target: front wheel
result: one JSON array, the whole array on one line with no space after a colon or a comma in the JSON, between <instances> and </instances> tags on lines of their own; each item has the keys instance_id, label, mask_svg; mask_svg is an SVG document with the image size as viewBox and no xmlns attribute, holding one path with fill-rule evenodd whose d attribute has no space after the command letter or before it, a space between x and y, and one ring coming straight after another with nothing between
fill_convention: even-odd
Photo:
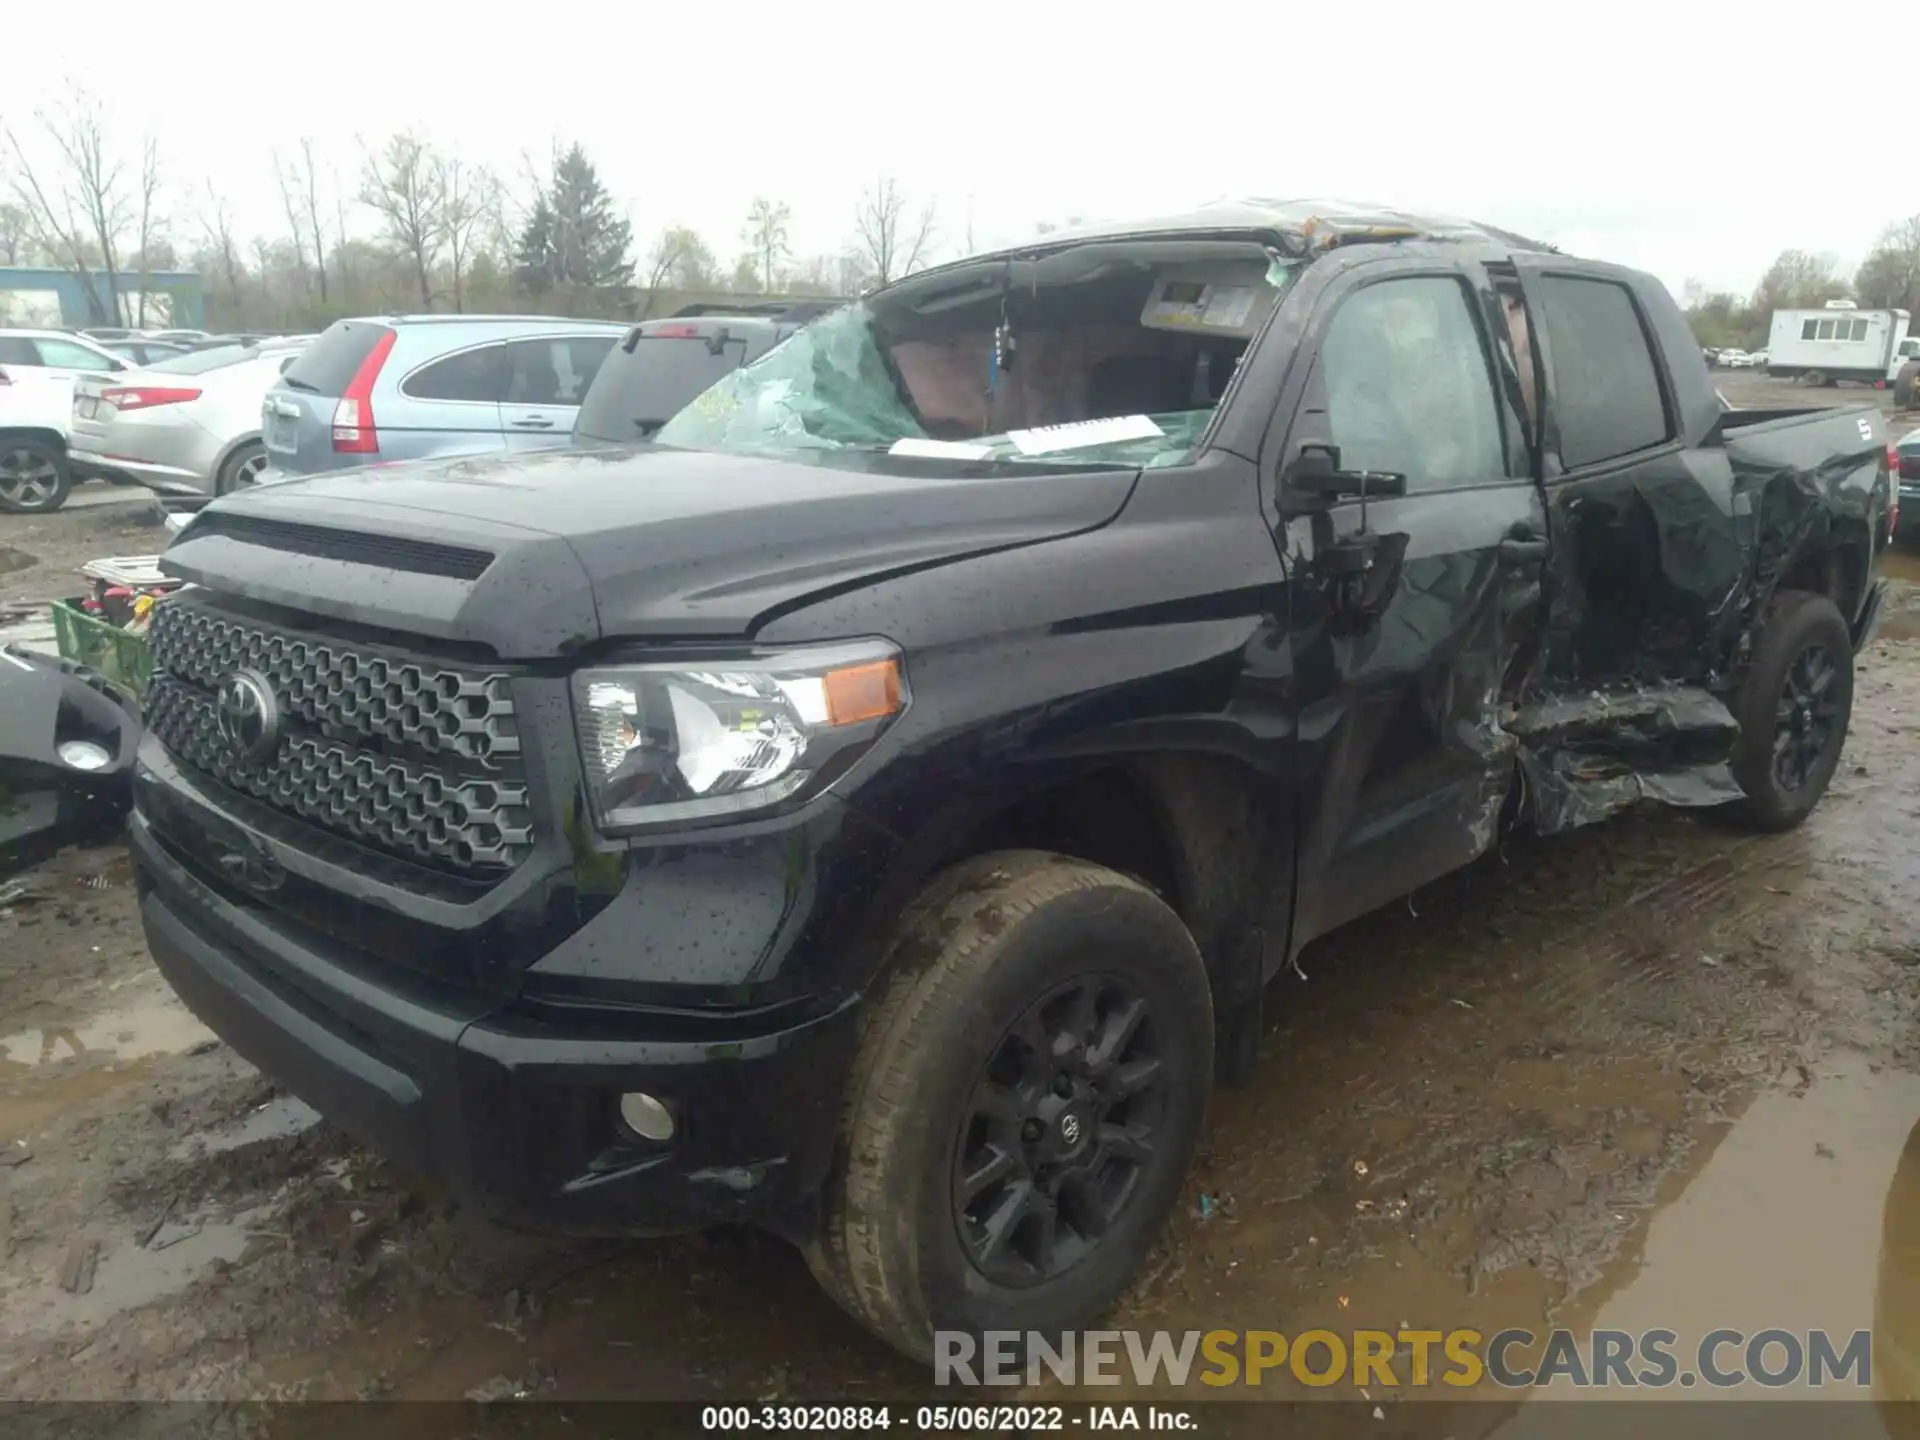
<instances>
[{"instance_id":1,"label":"front wheel","mask_svg":"<svg viewBox=\"0 0 1920 1440\"><path fill-rule=\"evenodd\" d=\"M32 437L0 436L0 510L22 513L48 513L59 509L65 502L72 488L72 476L65 450L47 440Z\"/></svg>"},{"instance_id":2,"label":"front wheel","mask_svg":"<svg viewBox=\"0 0 1920 1440\"><path fill-rule=\"evenodd\" d=\"M909 910L895 934L851 1081L842 1142L809 1261L830 1294L880 1337L916 1359L932 1357L935 1331L1070 1330L1094 1320L1122 1294L1178 1196L1201 1124L1212 1071L1213 1018L1205 965L1180 918L1150 890L1108 869L1056 854L1011 850L966 861L945 874Z\"/></svg>"},{"instance_id":3,"label":"front wheel","mask_svg":"<svg viewBox=\"0 0 1920 1440\"><path fill-rule=\"evenodd\" d=\"M1853 680L1853 650L1850 632L1838 608L1825 596L1804 592L1782 592L1756 640L1752 659L1736 701L1735 714L1741 728L1733 772L1746 796L1741 814L1757 828L1772 831L1790 829L1803 821L1824 794L1838 766L1850 721Z\"/></svg>"}]
</instances>

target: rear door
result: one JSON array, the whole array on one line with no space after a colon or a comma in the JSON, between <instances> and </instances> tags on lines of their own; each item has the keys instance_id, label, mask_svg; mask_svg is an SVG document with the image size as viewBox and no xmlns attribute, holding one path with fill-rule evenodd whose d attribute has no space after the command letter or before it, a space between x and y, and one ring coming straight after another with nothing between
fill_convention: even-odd
<instances>
[{"instance_id":1,"label":"rear door","mask_svg":"<svg viewBox=\"0 0 1920 1440\"><path fill-rule=\"evenodd\" d=\"M1549 383L1545 444L1545 489L1555 543L1549 640L1542 662L1548 688L1568 692L1630 680L1665 683L1688 678L1708 653L1707 636L1744 571L1739 526L1732 473L1722 448L1687 448L1651 323L1623 276L1607 271L1583 271L1551 257L1526 256L1515 262L1535 324Z\"/></svg>"},{"instance_id":2,"label":"rear door","mask_svg":"<svg viewBox=\"0 0 1920 1440\"><path fill-rule=\"evenodd\" d=\"M582 403L617 337L607 333L545 336L510 342L506 348L504 394L499 409L508 451L545 449L568 443Z\"/></svg>"},{"instance_id":3,"label":"rear door","mask_svg":"<svg viewBox=\"0 0 1920 1440\"><path fill-rule=\"evenodd\" d=\"M1540 576L1547 552L1544 506L1532 465L1514 372L1513 342L1487 275L1476 266L1399 257L1359 265L1331 285L1315 309L1304 344L1312 359L1283 423L1281 508L1299 717L1297 755L1303 800L1295 939L1309 939L1474 859L1490 845L1514 773L1515 747L1498 725L1504 701L1515 695L1541 607ZM1292 492L1283 478L1306 445L1336 446L1340 470L1404 474L1407 493L1398 497L1328 500Z\"/></svg>"},{"instance_id":4,"label":"rear door","mask_svg":"<svg viewBox=\"0 0 1920 1440\"><path fill-rule=\"evenodd\" d=\"M382 458L401 460L444 455L490 454L502 451L499 406L504 390L504 370L507 342L497 340L464 347L417 365L398 380L398 400L384 406L376 399Z\"/></svg>"}]
</instances>

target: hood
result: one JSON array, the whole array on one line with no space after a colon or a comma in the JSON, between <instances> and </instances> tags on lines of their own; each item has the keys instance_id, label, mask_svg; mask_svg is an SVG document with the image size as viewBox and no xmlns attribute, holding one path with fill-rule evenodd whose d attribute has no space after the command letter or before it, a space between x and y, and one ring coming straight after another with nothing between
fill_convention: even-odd
<instances>
[{"instance_id":1,"label":"hood","mask_svg":"<svg viewBox=\"0 0 1920 1440\"><path fill-rule=\"evenodd\" d=\"M258 486L209 505L164 553L162 568L185 579L299 610L487 647L502 657L533 658L569 653L602 638L749 637L766 620L824 592L974 555L1059 538L1103 525L1123 507L1138 472L1013 470L957 476L950 464L835 451L814 462L661 449L543 453L374 467Z\"/></svg>"}]
</instances>

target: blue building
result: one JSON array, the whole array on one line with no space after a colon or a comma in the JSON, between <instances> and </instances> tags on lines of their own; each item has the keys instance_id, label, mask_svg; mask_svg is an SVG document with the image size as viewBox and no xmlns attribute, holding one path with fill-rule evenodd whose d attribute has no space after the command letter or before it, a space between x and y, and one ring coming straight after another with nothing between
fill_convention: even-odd
<instances>
[{"instance_id":1,"label":"blue building","mask_svg":"<svg viewBox=\"0 0 1920 1440\"><path fill-rule=\"evenodd\" d=\"M50 268L0 267L0 324L80 328L135 324L138 316L138 298L143 286L149 298L147 320L149 328L202 328L204 311L203 281L199 273L187 271L155 271L143 277L134 272L116 275L125 318L117 318L109 301L106 276L99 271L84 276L76 272Z\"/></svg>"}]
</instances>

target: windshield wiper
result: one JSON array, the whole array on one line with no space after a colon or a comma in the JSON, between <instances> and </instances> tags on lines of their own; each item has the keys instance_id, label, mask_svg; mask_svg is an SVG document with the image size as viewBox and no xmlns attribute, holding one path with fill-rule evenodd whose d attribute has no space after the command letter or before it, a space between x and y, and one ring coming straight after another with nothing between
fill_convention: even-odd
<instances>
[{"instance_id":1,"label":"windshield wiper","mask_svg":"<svg viewBox=\"0 0 1920 1440\"><path fill-rule=\"evenodd\" d=\"M309 393L320 393L317 386L284 374L280 378L280 383L286 387Z\"/></svg>"}]
</instances>

